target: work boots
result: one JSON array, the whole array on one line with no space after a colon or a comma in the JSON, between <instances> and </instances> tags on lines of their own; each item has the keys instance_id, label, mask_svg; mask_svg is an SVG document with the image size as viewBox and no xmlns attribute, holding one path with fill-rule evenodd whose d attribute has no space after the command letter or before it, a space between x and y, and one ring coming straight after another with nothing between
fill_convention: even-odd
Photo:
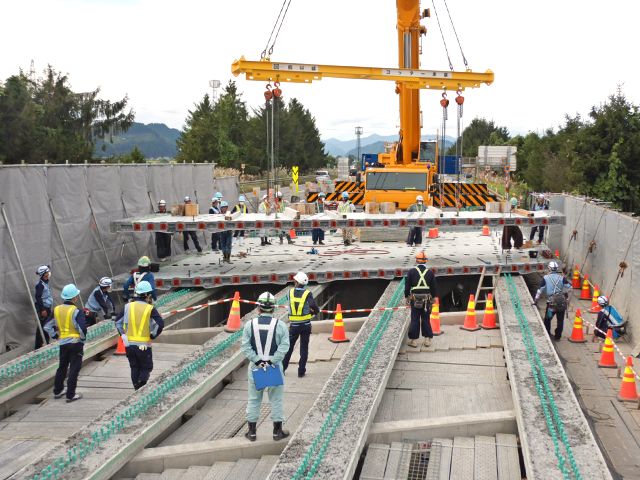
<instances>
[{"instance_id":1,"label":"work boots","mask_svg":"<svg viewBox=\"0 0 640 480\"><path fill-rule=\"evenodd\" d=\"M279 240L280 242L278 243L283 244L283 240L284 240L282 235L279 235Z\"/></svg>"},{"instance_id":2,"label":"work boots","mask_svg":"<svg viewBox=\"0 0 640 480\"><path fill-rule=\"evenodd\" d=\"M147 384L147 381L145 380L143 381L139 381L134 384L134 388L136 391L138 390Z\"/></svg>"},{"instance_id":3,"label":"work boots","mask_svg":"<svg viewBox=\"0 0 640 480\"><path fill-rule=\"evenodd\" d=\"M253 442L256 441L257 422L248 422L248 432L244 434L246 438Z\"/></svg>"},{"instance_id":4,"label":"work boots","mask_svg":"<svg viewBox=\"0 0 640 480\"><path fill-rule=\"evenodd\" d=\"M289 436L289 431L283 429L282 426L282 422L274 422L273 425L274 425L273 432L273 437L274 441L278 441L285 438Z\"/></svg>"},{"instance_id":5,"label":"work boots","mask_svg":"<svg viewBox=\"0 0 640 480\"><path fill-rule=\"evenodd\" d=\"M288 244L292 244L294 243L289 234L286 235L286 236L288 243Z\"/></svg>"}]
</instances>

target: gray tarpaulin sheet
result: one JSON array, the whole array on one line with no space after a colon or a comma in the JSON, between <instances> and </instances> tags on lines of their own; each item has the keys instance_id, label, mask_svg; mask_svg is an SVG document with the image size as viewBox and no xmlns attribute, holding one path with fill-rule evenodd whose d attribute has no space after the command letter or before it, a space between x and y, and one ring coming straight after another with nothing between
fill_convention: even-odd
<instances>
[{"instance_id":1,"label":"gray tarpaulin sheet","mask_svg":"<svg viewBox=\"0 0 640 480\"><path fill-rule=\"evenodd\" d=\"M73 272L85 301L101 277L120 274L136 267L138 258L143 255L157 259L153 234L109 234L109 222L123 218L150 215L161 198L169 205L182 202L186 194L199 204L201 213L207 211L215 191L220 191L231 206L237 201L239 189L236 177L214 178L214 164L145 165L56 165L0 166L0 199L17 245L32 296L38 278L35 272L39 265L48 264L52 269L51 284L56 305L60 303L60 293L63 286L73 282ZM5 351L5 343L34 346L35 323L31 297L27 291L6 222L0 215L0 353ZM173 254L182 253L180 235L173 235ZM210 236L202 235L201 240L210 246ZM69 264L65 257L63 242L69 257Z\"/></svg>"}]
</instances>

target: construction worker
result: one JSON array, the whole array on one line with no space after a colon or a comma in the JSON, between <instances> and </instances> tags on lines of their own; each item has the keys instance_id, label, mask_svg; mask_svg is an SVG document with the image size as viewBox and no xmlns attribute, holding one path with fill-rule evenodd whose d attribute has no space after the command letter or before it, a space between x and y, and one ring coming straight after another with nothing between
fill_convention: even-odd
<instances>
[{"instance_id":1,"label":"construction worker","mask_svg":"<svg viewBox=\"0 0 640 480\"><path fill-rule=\"evenodd\" d=\"M246 323L243 329L241 351L249 359L248 374L248 401L246 411L246 418L248 422L248 431L245 435L251 442L256 440L257 423L260 416L260 411L264 390L257 390L252 372L252 368L279 368L283 374L281 361L289 350L289 338L285 323L273 317L276 304L275 298L270 292L263 292L258 299L258 316L251 321ZM271 418L273 422L273 439L277 441L289 436L289 431L283 430L284 414L283 401L284 385L267 387L271 409Z\"/></svg>"},{"instance_id":2,"label":"construction worker","mask_svg":"<svg viewBox=\"0 0 640 480\"><path fill-rule=\"evenodd\" d=\"M200 245L195 231L188 231L184 230L183 233L183 246L186 254L190 254L191 252L189 248L188 242L189 238L191 238L197 251L198 255L204 255L203 249ZM191 204L191 197L187 196L183 199L185 204Z\"/></svg>"},{"instance_id":3,"label":"construction worker","mask_svg":"<svg viewBox=\"0 0 640 480\"><path fill-rule=\"evenodd\" d=\"M285 372L288 368L289 362L297 341L300 336L300 359L298 365L298 377L304 377L306 373L306 366L308 355L309 337L312 332L311 321L312 316L318 314L320 311L310 291L304 289L308 283L308 276L303 272L298 272L294 277L294 287L289 292L287 297L289 304L289 317L290 323L289 340L290 346L282 364Z\"/></svg>"},{"instance_id":4,"label":"construction worker","mask_svg":"<svg viewBox=\"0 0 640 480\"><path fill-rule=\"evenodd\" d=\"M221 246L223 257L224 262L231 263L232 240L232 236L233 232L230 230L226 230L221 232L220 233L220 238ZM220 209L222 214L226 214L228 209L228 205L226 201L222 201Z\"/></svg>"},{"instance_id":5,"label":"construction worker","mask_svg":"<svg viewBox=\"0 0 640 480\"><path fill-rule=\"evenodd\" d=\"M601 309L598 313L596 324L596 330L594 330L594 335L601 338L605 338L608 330L611 329L613 333L613 338L616 339L625 334L627 325L627 320L623 319L621 316L613 306L609 304L609 296L600 295L597 300Z\"/></svg>"},{"instance_id":6,"label":"construction worker","mask_svg":"<svg viewBox=\"0 0 640 480\"><path fill-rule=\"evenodd\" d=\"M406 242L408 246L420 246L422 242L422 227L418 226L414 227L410 227L408 237ZM424 200L422 195L418 195L416 198L416 203L412 204L406 212L418 212L418 213L426 211L426 207L424 204Z\"/></svg>"},{"instance_id":7,"label":"construction worker","mask_svg":"<svg viewBox=\"0 0 640 480\"><path fill-rule=\"evenodd\" d=\"M102 310L105 320L110 320L112 316L115 316L115 305L109 294L113 282L111 278L107 277L100 278L99 284L93 291L89 297L85 305L85 314L88 327L97 324L98 313Z\"/></svg>"},{"instance_id":8,"label":"construction worker","mask_svg":"<svg viewBox=\"0 0 640 480\"><path fill-rule=\"evenodd\" d=\"M240 212L246 214L248 211L246 205L244 204L245 200L245 196L239 196L238 203L234 207L231 212L232 213ZM235 230L233 235L232 246L234 245L237 237L239 246L243 245L245 230Z\"/></svg>"},{"instance_id":9,"label":"construction worker","mask_svg":"<svg viewBox=\"0 0 640 480\"><path fill-rule=\"evenodd\" d=\"M431 304L434 302L437 295L437 287L435 275L426 265L427 260L427 255L423 252L418 252L415 258L416 262L415 266L409 270L405 282L405 297L411 307L411 320L408 334L409 338L408 346L417 347L417 340L420 336L420 330L425 338L424 343L425 346L430 346L433 333L430 322Z\"/></svg>"},{"instance_id":10,"label":"construction worker","mask_svg":"<svg viewBox=\"0 0 640 480\"><path fill-rule=\"evenodd\" d=\"M319 192L318 199L315 203L315 209L316 213L324 213L325 209L326 194L323 192ZM320 245L324 245L323 240L324 242L324 231L320 228L314 228L312 231L312 240L315 246L318 242Z\"/></svg>"},{"instance_id":11,"label":"construction worker","mask_svg":"<svg viewBox=\"0 0 640 480\"><path fill-rule=\"evenodd\" d=\"M221 203L223 200L223 196L221 192L216 192L215 197L219 199L217 200Z\"/></svg>"},{"instance_id":12,"label":"construction worker","mask_svg":"<svg viewBox=\"0 0 640 480\"><path fill-rule=\"evenodd\" d=\"M84 311L74 306L80 293L76 285L70 284L64 287L61 294L64 303L53 310L44 328L52 338L59 338L59 366L56 372L53 391L55 399L59 399L66 394L66 402L70 403L82 398L82 393L76 392L77 380L81 367L87 330L87 326ZM64 386L64 381L68 371L69 370L66 390Z\"/></svg>"},{"instance_id":13,"label":"construction worker","mask_svg":"<svg viewBox=\"0 0 640 480\"><path fill-rule=\"evenodd\" d=\"M544 325L549 335L551 335L551 321L554 315L556 316L557 324L553 338L557 341L561 339L565 313L568 303L568 294L571 289L571 284L559 271L559 267L558 263L554 261L550 261L548 265L549 273L543 277L532 304L537 307L537 303L542 294L546 292L547 300L547 304L544 317Z\"/></svg>"},{"instance_id":14,"label":"construction worker","mask_svg":"<svg viewBox=\"0 0 640 480\"><path fill-rule=\"evenodd\" d=\"M41 327L45 327L44 326L50 316L53 303L53 297L51 293L51 289L49 284L49 280L51 275L51 268L47 265L41 265L36 272L40 278L35 286L35 303ZM36 328L35 347L36 350L42 347L45 343L49 343L49 335L44 331L44 342L39 328Z\"/></svg>"},{"instance_id":15,"label":"construction worker","mask_svg":"<svg viewBox=\"0 0 640 480\"><path fill-rule=\"evenodd\" d=\"M544 225L532 227L530 235L530 241L533 241L535 237L536 231L539 231L538 236L538 240L535 244L539 245L542 243L544 235L545 229L546 228ZM548 210L549 208L545 202L545 198L544 194L539 194L537 200L532 209L534 212L539 211Z\"/></svg>"},{"instance_id":16,"label":"construction worker","mask_svg":"<svg viewBox=\"0 0 640 480\"><path fill-rule=\"evenodd\" d=\"M136 288L134 302L126 304L124 308L116 317L115 324L125 346L131 370L131 380L136 391L146 384L153 369L153 362L151 345L153 340L159 336L164 327L164 322L158 311L150 304L153 290L148 281L141 281Z\"/></svg>"},{"instance_id":17,"label":"construction worker","mask_svg":"<svg viewBox=\"0 0 640 480\"><path fill-rule=\"evenodd\" d=\"M140 281L147 281L152 287L153 301L157 300L157 294L155 288L155 282L153 274L150 271L150 259L143 255L138 262L138 271L133 273L124 285L123 287L124 295L127 300L131 299L129 292L129 288L133 287L134 293Z\"/></svg>"},{"instance_id":18,"label":"construction worker","mask_svg":"<svg viewBox=\"0 0 640 480\"><path fill-rule=\"evenodd\" d=\"M285 208L291 204L288 201L283 199L283 195L281 191L278 191L275 201L274 209L276 213L285 213ZM278 236L281 244L283 244L283 230L275 230ZM286 237L289 245L294 243L289 233L285 232Z\"/></svg>"},{"instance_id":19,"label":"construction worker","mask_svg":"<svg viewBox=\"0 0 640 480\"><path fill-rule=\"evenodd\" d=\"M157 255L160 262L164 262L168 260L171 256L171 250L172 234L165 232L155 232L155 243L157 247ZM158 212L155 213L162 216L167 214L166 208L166 204L165 200L160 200L158 203Z\"/></svg>"},{"instance_id":20,"label":"construction worker","mask_svg":"<svg viewBox=\"0 0 640 480\"><path fill-rule=\"evenodd\" d=\"M463 311L463 304L462 302L464 287L462 284L457 284L451 291L451 292L443 297L442 304L443 310L447 312L454 311Z\"/></svg>"},{"instance_id":21,"label":"construction worker","mask_svg":"<svg viewBox=\"0 0 640 480\"><path fill-rule=\"evenodd\" d=\"M217 252L220 250L220 236L219 232L212 232L211 237L212 251ZM212 200L211 206L208 213L211 214L220 214L220 199L217 197L213 197Z\"/></svg>"},{"instance_id":22,"label":"construction worker","mask_svg":"<svg viewBox=\"0 0 640 480\"><path fill-rule=\"evenodd\" d=\"M262 198L262 202L260 204L258 209L258 213L266 215L271 215L273 208L270 203L268 195L264 194ZM263 228L259 230L259 234L261 239L261 246L271 245L271 243L268 239L269 233L267 229Z\"/></svg>"},{"instance_id":23,"label":"construction worker","mask_svg":"<svg viewBox=\"0 0 640 480\"><path fill-rule=\"evenodd\" d=\"M342 200L338 206L338 211L341 213L351 213L355 212L355 206L350 202L349 195L346 191L341 194ZM342 228L342 235L345 246L349 246L352 242L353 228Z\"/></svg>"}]
</instances>

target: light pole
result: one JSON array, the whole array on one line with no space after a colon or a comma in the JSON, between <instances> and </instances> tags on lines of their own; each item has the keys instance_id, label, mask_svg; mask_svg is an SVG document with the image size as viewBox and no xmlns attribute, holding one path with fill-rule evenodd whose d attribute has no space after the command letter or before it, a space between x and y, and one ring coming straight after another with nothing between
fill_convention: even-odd
<instances>
[{"instance_id":1,"label":"light pole","mask_svg":"<svg viewBox=\"0 0 640 480\"><path fill-rule=\"evenodd\" d=\"M361 155L361 136L363 133L363 127L355 127L355 133L357 137L357 161L356 166L357 164L362 162Z\"/></svg>"}]
</instances>

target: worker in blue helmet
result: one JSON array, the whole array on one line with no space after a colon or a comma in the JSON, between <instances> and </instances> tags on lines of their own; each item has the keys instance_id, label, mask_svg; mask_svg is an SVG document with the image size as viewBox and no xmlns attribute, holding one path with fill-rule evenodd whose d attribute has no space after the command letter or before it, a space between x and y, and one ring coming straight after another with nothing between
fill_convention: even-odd
<instances>
[{"instance_id":1,"label":"worker in blue helmet","mask_svg":"<svg viewBox=\"0 0 640 480\"><path fill-rule=\"evenodd\" d=\"M40 277L35 286L35 303L41 327L45 327L44 326L51 313L53 305L53 298L49 283L49 279L52 271L48 265L43 265L38 268L36 273ZM44 340L39 327L36 329L35 348L37 350L50 341L47 333L43 330Z\"/></svg>"},{"instance_id":2,"label":"worker in blue helmet","mask_svg":"<svg viewBox=\"0 0 640 480\"><path fill-rule=\"evenodd\" d=\"M239 196L238 201L231 212L233 214L237 212L244 214L248 213L247 207L245 204L245 196ZM239 246L243 245L245 230L235 230L233 235L232 248L235 243L235 240L238 239Z\"/></svg>"},{"instance_id":3,"label":"worker in blue helmet","mask_svg":"<svg viewBox=\"0 0 640 480\"><path fill-rule=\"evenodd\" d=\"M53 391L55 399L59 399L66 394L66 402L70 403L82 398L82 394L76 391L78 376L81 368L87 329L86 319L84 311L75 305L81 292L73 283L64 287L61 294L64 304L56 306L44 327L51 338L55 339L59 338L59 366L56 372ZM69 373L65 390L64 381L67 376L67 369Z\"/></svg>"},{"instance_id":4,"label":"worker in blue helmet","mask_svg":"<svg viewBox=\"0 0 640 480\"><path fill-rule=\"evenodd\" d=\"M342 199L338 206L338 211L341 213L355 213L355 207L351 201L347 192L343 192L341 196ZM342 229L343 233L342 232L343 241L345 246L349 246L352 242L353 228L346 228L346 227Z\"/></svg>"},{"instance_id":5,"label":"worker in blue helmet","mask_svg":"<svg viewBox=\"0 0 640 480\"><path fill-rule=\"evenodd\" d=\"M131 379L135 390L141 389L148 381L153 367L153 361L151 345L153 340L160 335L164 327L164 321L156 308L151 305L153 288L149 282L142 281L136 286L134 302L126 304L124 308L116 318L115 325L121 337L126 349L126 354L131 370Z\"/></svg>"},{"instance_id":6,"label":"worker in blue helmet","mask_svg":"<svg viewBox=\"0 0 640 480\"><path fill-rule=\"evenodd\" d=\"M232 248L233 230L226 230L221 232L220 231L220 236L221 246L223 257L223 261L231 264L231 254ZM228 204L226 201L222 201L220 206L221 214L226 214L228 210Z\"/></svg>"}]
</instances>

